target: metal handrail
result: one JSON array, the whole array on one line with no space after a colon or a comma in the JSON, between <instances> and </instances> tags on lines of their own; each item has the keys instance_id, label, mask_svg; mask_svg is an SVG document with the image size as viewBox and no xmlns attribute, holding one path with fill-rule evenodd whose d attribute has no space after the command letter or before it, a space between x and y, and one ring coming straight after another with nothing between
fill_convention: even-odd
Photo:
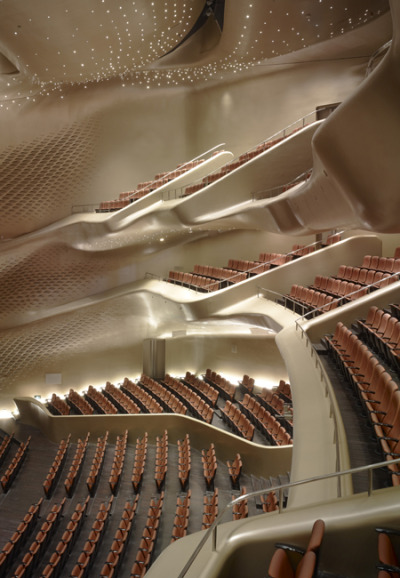
<instances>
[{"instance_id":1,"label":"metal handrail","mask_svg":"<svg viewBox=\"0 0 400 578\"><path fill-rule=\"evenodd\" d=\"M219 279L220 281L227 282L235 282L233 281L239 273L250 273L254 272L259 269L261 265L271 265L275 263L279 258L279 256L269 261L261 261L255 266L245 271L241 271L239 270L231 276L229 277ZM304 246L305 249L314 246L319 249L320 241L316 241ZM205 290L215 284L218 280L217 278L213 278L217 280L210 281L209 285L203 287ZM293 250L285 254L287 256L296 255L297 250ZM175 284L183 285L183 283L175 280L170 280ZM193 286L196 292L202 288L197 286ZM337 234L344 233L342 231ZM246 281L246 279L242 281Z\"/></svg>"},{"instance_id":2,"label":"metal handrail","mask_svg":"<svg viewBox=\"0 0 400 578\"><path fill-rule=\"evenodd\" d=\"M317 111L315 110L300 118L288 125L284 128L269 136L268 138L261 141L257 144L248 149L243 153L231 160L226 165L232 164L238 161L240 157L250 153L260 147L267 144L271 141L282 135L282 140L289 136L293 133L293 127L301 123L301 125L298 129L303 128L307 125L306 120L313 115L316 115ZM331 110L331 106L327 105L318 109L318 113L325 110ZM221 168L218 168L205 176L204 178L208 177L216 172L221 170ZM189 186L195 184L200 181L195 181L186 186ZM315 120L307 124L312 124L312 122L316 122L317 118ZM180 197L176 194L175 199ZM179 189L174 192L177 193Z\"/></svg>"},{"instance_id":3,"label":"metal handrail","mask_svg":"<svg viewBox=\"0 0 400 578\"><path fill-rule=\"evenodd\" d=\"M370 58L367 65L366 72L366 77L368 77L372 72L374 68L374 63L377 58L378 58L391 47L392 43L392 39L391 39L375 51Z\"/></svg>"},{"instance_id":4,"label":"metal handrail","mask_svg":"<svg viewBox=\"0 0 400 578\"><path fill-rule=\"evenodd\" d=\"M196 161L200 159L204 156L206 156L210 154L217 149L226 145L226 143L221 143L216 145L204 152L203 152L190 160L185 162L180 165L179 169L182 169L191 163ZM80 205L72 205L71 210L71 214L83 212L92 212L91 210L87 211L82 211L78 209L81 207L88 207L89 209L99 207L99 204L82 204ZM166 174L161 178L165 178L177 171L177 167L165 173ZM149 181L149 188L153 184L158 182L160 179L155 178L151 181ZM112 212L111 210L106 212Z\"/></svg>"},{"instance_id":5,"label":"metal handrail","mask_svg":"<svg viewBox=\"0 0 400 578\"><path fill-rule=\"evenodd\" d=\"M283 492L284 490L318 481L322 481L336 477L340 478L347 475L352 475L364 472L368 472L368 497L372 496L373 488L373 470L381 468L385 468L389 465L387 461L383 461L367 465L327 474L324 474L301 480L278 485L241 495L229 503L225 507L206 531L204 536L195 549L184 567L179 574L177 578L184 578L199 553L211 535L212 539L212 550L217 553L217 528L226 512L236 504L253 497L274 491L279 493L279 505L278 512L282 514ZM390 465L400 464L400 457L390 461Z\"/></svg>"},{"instance_id":6,"label":"metal handrail","mask_svg":"<svg viewBox=\"0 0 400 578\"><path fill-rule=\"evenodd\" d=\"M289 182L289 183L268 189L264 189L252 193L252 201L275 197L279 194L288 190L303 181L307 181L311 176L312 172L312 167L299 175Z\"/></svg>"}]
</instances>

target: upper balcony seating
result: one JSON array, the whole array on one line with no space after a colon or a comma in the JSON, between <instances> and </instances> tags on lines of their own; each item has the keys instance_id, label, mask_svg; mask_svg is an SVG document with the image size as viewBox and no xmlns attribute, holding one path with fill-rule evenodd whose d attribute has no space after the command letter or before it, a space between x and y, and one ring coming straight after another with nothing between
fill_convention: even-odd
<instances>
[{"instance_id":1,"label":"upper balcony seating","mask_svg":"<svg viewBox=\"0 0 400 578\"><path fill-rule=\"evenodd\" d=\"M284 254L266 252L260 253L258 261L239 260L235 259L229 259L227 267L220 267L195 264L193 272L170 271L167 281L179 284L189 288L194 287L203 292L215 291L238 283L244 281L252 276L265 272L271 269L292 261L295 257L294 253Z\"/></svg>"},{"instance_id":2,"label":"upper balcony seating","mask_svg":"<svg viewBox=\"0 0 400 578\"><path fill-rule=\"evenodd\" d=\"M125 461L126 450L128 439L128 430L125 430L124 434L117 437L115 445L113 462L109 478L109 483L111 491L116 496Z\"/></svg>"},{"instance_id":3,"label":"upper balcony seating","mask_svg":"<svg viewBox=\"0 0 400 578\"><path fill-rule=\"evenodd\" d=\"M157 436L156 441L156 447L155 470L154 477L158 492L161 492L164 485L167 472L168 468L168 433L166 429L161 437Z\"/></svg>"},{"instance_id":4,"label":"upper balcony seating","mask_svg":"<svg viewBox=\"0 0 400 578\"><path fill-rule=\"evenodd\" d=\"M70 407L67 402L59 397L53 392L51 399L47 405L49 411L55 415L70 415Z\"/></svg>"},{"instance_id":5,"label":"upper balcony seating","mask_svg":"<svg viewBox=\"0 0 400 578\"><path fill-rule=\"evenodd\" d=\"M238 157L230 161L225 165L217 170L217 171L206 176L201 181L201 182L190 185L185 189L184 196L187 196L217 181L256 157L282 141L289 136L289 134L284 137L277 138L265 141L252 149L243 153ZM297 182L295 182L287 186L283 190L289 190L290 186L294 186ZM290 134L294 134L298 130L296 129Z\"/></svg>"},{"instance_id":6,"label":"upper balcony seating","mask_svg":"<svg viewBox=\"0 0 400 578\"><path fill-rule=\"evenodd\" d=\"M224 408L220 408L222 418L235 433L241 437L251 441L253 438L255 427L240 409L233 404L230 400L227 400L225 404Z\"/></svg>"},{"instance_id":7,"label":"upper balcony seating","mask_svg":"<svg viewBox=\"0 0 400 578\"><path fill-rule=\"evenodd\" d=\"M140 386L150 393L157 401L163 409L164 411L186 415L187 409L183 403L168 389L161 384L144 374L142 374L139 382Z\"/></svg>"},{"instance_id":8,"label":"upper balcony seating","mask_svg":"<svg viewBox=\"0 0 400 578\"><path fill-rule=\"evenodd\" d=\"M83 415L90 415L94 413L94 409L93 408L88 401L87 401L80 395L72 389L70 389L67 399L67 401L73 411L78 414Z\"/></svg>"},{"instance_id":9,"label":"upper balcony seating","mask_svg":"<svg viewBox=\"0 0 400 578\"><path fill-rule=\"evenodd\" d=\"M183 383L187 385L197 392L207 403L213 407L215 407L219 397L219 393L218 390L211 386L206 382L187 371L183 380L182 378Z\"/></svg>"},{"instance_id":10,"label":"upper balcony seating","mask_svg":"<svg viewBox=\"0 0 400 578\"><path fill-rule=\"evenodd\" d=\"M121 390L129 396L144 413L162 413L163 409L159 402L151 395L141 387L125 377L122 385L121 386Z\"/></svg>"},{"instance_id":11,"label":"upper balcony seating","mask_svg":"<svg viewBox=\"0 0 400 578\"><path fill-rule=\"evenodd\" d=\"M193 415L199 419L207 423L211 423L214 412L213 408L203 399L196 393L191 390L191 388L185 385L180 381L172 377L168 374L166 374L162 383L175 394L188 408Z\"/></svg>"},{"instance_id":12,"label":"upper balcony seating","mask_svg":"<svg viewBox=\"0 0 400 578\"><path fill-rule=\"evenodd\" d=\"M134 401L114 385L107 381L104 391L105 394L112 402L118 409L120 413L131 414L136 414L140 413L140 409L134 402Z\"/></svg>"},{"instance_id":13,"label":"upper balcony seating","mask_svg":"<svg viewBox=\"0 0 400 578\"><path fill-rule=\"evenodd\" d=\"M120 193L119 198L115 200L104 201L100 203L99 209L96 209L96 212L109 212L118 210L127 206L131 203L141 198L174 179L182 175L189 170L204 162L203 158L178 165L175 170L156 174L153 180L140 183L137 186L133 191L124 192Z\"/></svg>"},{"instance_id":14,"label":"upper balcony seating","mask_svg":"<svg viewBox=\"0 0 400 578\"><path fill-rule=\"evenodd\" d=\"M292 424L287 421L283 416L277 412L270 413L256 398L252 397L248 394L245 394L242 402L238 402L239 406L252 423L261 431L273 445L288 445L292 444ZM283 405L283 400L279 398L282 403Z\"/></svg>"},{"instance_id":15,"label":"upper balcony seating","mask_svg":"<svg viewBox=\"0 0 400 578\"><path fill-rule=\"evenodd\" d=\"M116 406L103 394L99 391L95 389L92 385L89 385L87 393L85 395L86 400L91 404L98 413L105 414L117 414L118 410Z\"/></svg>"},{"instance_id":16,"label":"upper balcony seating","mask_svg":"<svg viewBox=\"0 0 400 578\"><path fill-rule=\"evenodd\" d=\"M354 394L361 403L375 437L376 443L384 459L389 462L400 455L400 391L397 383L379 360L355 333L339 322L333 335L325 337L325 342L334 358L335 362L351 387ZM400 470L397 464L388 463L389 479L393 485L400 485ZM362 329L359 336L363 337L367 324L371 327L379 310L374 308L366 320L359 325ZM384 314L379 317L384 318ZM377 327L381 326L377 322Z\"/></svg>"},{"instance_id":17,"label":"upper balcony seating","mask_svg":"<svg viewBox=\"0 0 400 578\"><path fill-rule=\"evenodd\" d=\"M208 529L213 523L218 515L219 492L217 487L213 492L206 492L204 496L203 505L202 530Z\"/></svg>"},{"instance_id":18,"label":"upper balcony seating","mask_svg":"<svg viewBox=\"0 0 400 578\"><path fill-rule=\"evenodd\" d=\"M219 374L209 368L207 368L204 376L204 380L212 386L216 388L224 399L228 399L232 401L235 399L236 386L231 383L226 379Z\"/></svg>"},{"instance_id":19,"label":"upper balcony seating","mask_svg":"<svg viewBox=\"0 0 400 578\"><path fill-rule=\"evenodd\" d=\"M362 267L356 267L341 265L335 276L316 276L312 285L306 287L294 284L285 299L286 306L292 308L301 315L312 311L316 314L328 311L342 304L362 297L374 290L386 287L399 280L400 264L400 259L377 257L372 257L368 255L363 258ZM378 267L385 267L385 271L378 269Z\"/></svg>"}]
</instances>

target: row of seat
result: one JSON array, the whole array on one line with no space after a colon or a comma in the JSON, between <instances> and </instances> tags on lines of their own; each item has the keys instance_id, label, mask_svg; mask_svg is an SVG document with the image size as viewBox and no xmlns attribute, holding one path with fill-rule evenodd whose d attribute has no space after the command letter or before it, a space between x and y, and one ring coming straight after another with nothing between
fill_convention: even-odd
<instances>
[{"instance_id":1,"label":"row of seat","mask_svg":"<svg viewBox=\"0 0 400 578\"><path fill-rule=\"evenodd\" d=\"M178 413L179 414L184 415L187 413L187 409L185 405L169 390L164 387L164 386L153 379L143 374L142 373L140 380L140 384L156 398L162 406L166 412Z\"/></svg>"},{"instance_id":2,"label":"row of seat","mask_svg":"<svg viewBox=\"0 0 400 578\"><path fill-rule=\"evenodd\" d=\"M297 245L294 245L292 251L287 254L283 254L270 252L261 252L257 261L251 260L233 259L229 259L227 266L221 267L206 265L195 265L192 273L188 273L176 271L169 271L168 281L176 282L189 287L194 286L204 291L215 291L224 288L230 284L234 284L246 280L251 276L263 273L273 268L289 262L297 257L306 255L315 250L315 246L306 247ZM193 187L198 190L197 184Z\"/></svg>"},{"instance_id":3,"label":"row of seat","mask_svg":"<svg viewBox=\"0 0 400 578\"><path fill-rule=\"evenodd\" d=\"M322 313L335 309L339 304L338 299L335 299L332 295L300 285L294 284L289 294L285 296L284 301L286 307L292 309L300 315L312 312L315 314Z\"/></svg>"},{"instance_id":4,"label":"row of seat","mask_svg":"<svg viewBox=\"0 0 400 578\"><path fill-rule=\"evenodd\" d=\"M191 469L191 450L189 434L186 434L183 440L177 440L178 452L178 475L179 481L181 485L182 490L184 491L188 483Z\"/></svg>"},{"instance_id":5,"label":"row of seat","mask_svg":"<svg viewBox=\"0 0 400 578\"><path fill-rule=\"evenodd\" d=\"M191 495L191 489L186 494L178 495L177 497L175 513L172 532L171 543L187 535L187 530L188 526L189 518Z\"/></svg>"},{"instance_id":6,"label":"row of seat","mask_svg":"<svg viewBox=\"0 0 400 578\"><path fill-rule=\"evenodd\" d=\"M215 447L213 443L211 443L209 449L202 449L202 457L203 473L206 485L207 490L214 490L214 480L217 470L218 465L216 457Z\"/></svg>"},{"instance_id":7,"label":"row of seat","mask_svg":"<svg viewBox=\"0 0 400 578\"><path fill-rule=\"evenodd\" d=\"M378 562L377 566L378 574L378 578L398 578L400 575L400 558L398 554L398 544L400 533L398 529L394 528L387 528L377 527L375 529L378 535L378 544L377 548L378 552Z\"/></svg>"},{"instance_id":8,"label":"row of seat","mask_svg":"<svg viewBox=\"0 0 400 578\"><path fill-rule=\"evenodd\" d=\"M30 435L25 442L19 444L18 448L11 462L7 468L5 472L0 479L0 483L2 487L4 493L8 492L20 469L26 457L31 439Z\"/></svg>"},{"instance_id":9,"label":"row of seat","mask_svg":"<svg viewBox=\"0 0 400 578\"><path fill-rule=\"evenodd\" d=\"M372 270L361 269L357 280L348 280L337 277L333 277L317 275L311 288L328 293L336 297L347 297L351 300L358 298L368 293L367 286L372 285L370 289L381 288L385 287L397 281L399 276ZM355 292L355 296L351 295Z\"/></svg>"},{"instance_id":10,"label":"row of seat","mask_svg":"<svg viewBox=\"0 0 400 578\"><path fill-rule=\"evenodd\" d=\"M236 259L228 259L228 268L235 271L241 271L246 272L252 275L260 274L270 270L271 266L270 263L257 261Z\"/></svg>"},{"instance_id":11,"label":"row of seat","mask_svg":"<svg viewBox=\"0 0 400 578\"><path fill-rule=\"evenodd\" d=\"M55 486L61 474L66 458L71 436L70 433L65 440L61 440L55 457L43 483L43 489L45 494L47 498L50 498L53 492Z\"/></svg>"},{"instance_id":12,"label":"row of seat","mask_svg":"<svg viewBox=\"0 0 400 578\"><path fill-rule=\"evenodd\" d=\"M399 318L373 305L369 310L366 320L357 320L357 324L359 328L363 340L381 356L396 372L400 373L400 322Z\"/></svg>"},{"instance_id":13,"label":"row of seat","mask_svg":"<svg viewBox=\"0 0 400 578\"><path fill-rule=\"evenodd\" d=\"M288 409L288 404L275 392L266 388L265 388L259 393L255 393L254 399L266 408L271 414L276 415L283 416L287 415L290 410L292 410L292 406ZM292 412L289 418L292 419ZM243 399L243 403L245 403L245 399Z\"/></svg>"},{"instance_id":14,"label":"row of seat","mask_svg":"<svg viewBox=\"0 0 400 578\"><path fill-rule=\"evenodd\" d=\"M142 438L137 438L136 443L135 455L134 464L132 472L131 479L132 485L135 493L138 493L142 482L147 456L148 435L146 431Z\"/></svg>"},{"instance_id":15,"label":"row of seat","mask_svg":"<svg viewBox=\"0 0 400 578\"><path fill-rule=\"evenodd\" d=\"M210 424L213 418L214 410L209 404L190 388L182 383L180 380L174 378L167 373L162 381L162 382L165 387L173 392L188 408L191 413L197 418Z\"/></svg>"},{"instance_id":16,"label":"row of seat","mask_svg":"<svg viewBox=\"0 0 400 578\"><path fill-rule=\"evenodd\" d=\"M239 383L239 387L243 394L247 393L252 394L253 394L254 390L255 383L255 379L246 374L244 374L242 379Z\"/></svg>"},{"instance_id":17,"label":"row of seat","mask_svg":"<svg viewBox=\"0 0 400 578\"><path fill-rule=\"evenodd\" d=\"M206 492L203 499L202 529L202 530L206 530L212 525L218 515L218 508L219 496L218 487L212 492Z\"/></svg>"},{"instance_id":18,"label":"row of seat","mask_svg":"<svg viewBox=\"0 0 400 578\"><path fill-rule=\"evenodd\" d=\"M282 420L269 412L263 405L254 398L252 398L246 393L243 402L238 402L239 406L250 420L273 445L288 445L292 444L291 434L286 429L287 420Z\"/></svg>"},{"instance_id":19,"label":"row of seat","mask_svg":"<svg viewBox=\"0 0 400 578\"><path fill-rule=\"evenodd\" d=\"M47 514L46 519L42 524L34 539L30 545L28 550L23 556L21 560L13 574L13 578L20 578L23 576L28 578L34 574L36 568L41 560L44 553L50 541L53 537L60 521L66 499L65 497L61 502L61 503L53 505L50 512Z\"/></svg>"},{"instance_id":20,"label":"row of seat","mask_svg":"<svg viewBox=\"0 0 400 578\"><path fill-rule=\"evenodd\" d=\"M242 402L242 406L248 406L256 401L263 405L273 416L279 416L279 420L284 420L285 429L292 435L293 418L292 395L290 385L283 380L280 381L277 387L271 389L267 388L261 388L257 391L254 390L255 383L254 379L245 374L239 384L239 386L244 395Z\"/></svg>"},{"instance_id":21,"label":"row of seat","mask_svg":"<svg viewBox=\"0 0 400 578\"><path fill-rule=\"evenodd\" d=\"M180 176L189 170L199 165L205 159L201 159L194 161L190 161L179 166L173 171L158 173L153 180L139 183L134 190L120 193L119 198L117 199L101 202L99 208L95 212L106 212L118 210L128 205L132 202L141 198L174 179Z\"/></svg>"},{"instance_id":22,"label":"row of seat","mask_svg":"<svg viewBox=\"0 0 400 578\"><path fill-rule=\"evenodd\" d=\"M365 255L359 267L341 265L336 275L328 276L317 275L313 283L308 288L301 285L292 285L290 293L285 297L285 302L288 307L290 303L297 302L309 310L307 311L323 308L323 312L328 311L342 303L359 298L365 295L371 290L385 287L399 280L396 273L400 272L400 258L396 257L390 258L375 256ZM297 307L295 311L304 314L301 308ZM329 299L323 299L325 294ZM340 299L340 304L335 300Z\"/></svg>"},{"instance_id":23,"label":"row of seat","mask_svg":"<svg viewBox=\"0 0 400 578\"><path fill-rule=\"evenodd\" d=\"M175 271L170 271L167 281L179 284L188 288L194 287L199 289L204 292L208 292L215 291L221 289L221 281L216 281L208 277L195 274L187 272Z\"/></svg>"},{"instance_id":24,"label":"row of seat","mask_svg":"<svg viewBox=\"0 0 400 578\"><path fill-rule=\"evenodd\" d=\"M126 395L123 391L114 385L107 381L104 390L103 390L105 394L112 402L118 409L120 413L135 414L141 413L138 407L131 398Z\"/></svg>"},{"instance_id":25,"label":"row of seat","mask_svg":"<svg viewBox=\"0 0 400 578\"><path fill-rule=\"evenodd\" d=\"M71 577L78 578L83 578L89 576L96 556L108 523L114 496L112 495L108 501L101 503L95 519L93 523L90 531L71 573Z\"/></svg>"},{"instance_id":26,"label":"row of seat","mask_svg":"<svg viewBox=\"0 0 400 578\"><path fill-rule=\"evenodd\" d=\"M99 391L91 385L89 385L87 392L85 395L86 400L93 406L97 413L104 414L117 414L118 410L116 406L100 391Z\"/></svg>"},{"instance_id":27,"label":"row of seat","mask_svg":"<svg viewBox=\"0 0 400 578\"><path fill-rule=\"evenodd\" d=\"M147 518L139 546L135 561L131 569L131 578L138 578L143 576L146 572L151 563L158 534L159 526L163 508L164 498L164 492L162 491L159 497L151 499L147 514Z\"/></svg>"},{"instance_id":28,"label":"row of seat","mask_svg":"<svg viewBox=\"0 0 400 578\"><path fill-rule=\"evenodd\" d=\"M332 337L326 336L326 342L341 372L351 386L352 390L359 400L372 427L378 444L384 457L388 462L388 467L392 484L396 486L400 484L400 469L397 464L390 464L389 462L398 456L400 449L400 391L397 384L383 366L363 342L347 327L343 323L339 322Z\"/></svg>"},{"instance_id":29,"label":"row of seat","mask_svg":"<svg viewBox=\"0 0 400 578\"><path fill-rule=\"evenodd\" d=\"M48 402L47 406L51 413L55 415L69 415L71 410L70 406L68 404L65 400L60 398L57 394L53 393L51 398Z\"/></svg>"},{"instance_id":30,"label":"row of seat","mask_svg":"<svg viewBox=\"0 0 400 578\"><path fill-rule=\"evenodd\" d=\"M72 389L70 389L67 397L67 401L71 407L74 412L79 415L92 415L94 412L94 410L90 403L82 396Z\"/></svg>"},{"instance_id":31,"label":"row of seat","mask_svg":"<svg viewBox=\"0 0 400 578\"><path fill-rule=\"evenodd\" d=\"M400 259L396 261L392 258L393 265L388 267L389 271L366 268L341 265L336 276L339 279L356 283L363 285L369 285L379 281L383 284L379 286L385 286L385 280L390 279L393 273L400 273ZM390 261L389 259L382 257L381 260ZM396 281L395 277L392 278Z\"/></svg>"},{"instance_id":32,"label":"row of seat","mask_svg":"<svg viewBox=\"0 0 400 578\"><path fill-rule=\"evenodd\" d=\"M219 393L217 389L211 386L206 382L188 371L187 371L183 380L182 381L191 388L203 398L207 403L213 407L215 407L219 397Z\"/></svg>"},{"instance_id":33,"label":"row of seat","mask_svg":"<svg viewBox=\"0 0 400 578\"><path fill-rule=\"evenodd\" d=\"M269 263L272 267L276 267L287 263L292 261L293 257L292 253L284 254L280 253L268 252L263 252L259 254L259 261L266 263Z\"/></svg>"},{"instance_id":34,"label":"row of seat","mask_svg":"<svg viewBox=\"0 0 400 578\"><path fill-rule=\"evenodd\" d=\"M232 506L232 515L234 521L243 519L248 517L248 500L245 498ZM241 490L239 495L232 495L232 500L234 500L241 496L245 495L247 492L245 485Z\"/></svg>"},{"instance_id":35,"label":"row of seat","mask_svg":"<svg viewBox=\"0 0 400 578\"><path fill-rule=\"evenodd\" d=\"M217 181L232 171L240 167L244 164L253 159L263 152L282 141L284 137L266 141L247 151L226 164L215 172L205 176L200 183L193 184L185 188L184 196L189 195Z\"/></svg>"},{"instance_id":36,"label":"row of seat","mask_svg":"<svg viewBox=\"0 0 400 578\"><path fill-rule=\"evenodd\" d=\"M163 409L159 402L151 395L141 387L137 384L125 377L122 386L121 384L121 389L126 395L130 396L137 405L141 410L146 413L162 413Z\"/></svg>"},{"instance_id":37,"label":"row of seat","mask_svg":"<svg viewBox=\"0 0 400 578\"><path fill-rule=\"evenodd\" d=\"M65 564L69 557L72 549L79 535L85 518L88 505L90 500L90 496L86 496L88 497L82 502L77 503L71 516L54 551L50 556L48 562L45 566L41 574L41 578L58 578L61 574L65 565Z\"/></svg>"},{"instance_id":38,"label":"row of seat","mask_svg":"<svg viewBox=\"0 0 400 578\"><path fill-rule=\"evenodd\" d=\"M10 449L12 440L14 439L14 433L10 434L6 434L3 439L0 445L0 466L4 461Z\"/></svg>"},{"instance_id":39,"label":"row of seat","mask_svg":"<svg viewBox=\"0 0 400 578\"><path fill-rule=\"evenodd\" d=\"M246 280L250 275L259 274L267 271L272 267L276 267L289 262L293 259L293 254L282 254L266 252L259 255L259 261L250 261L229 259L227 267L221 267L196 264L192 273L176 271L169 271L168 281L177 282L185 286L194 286L206 291L215 291Z\"/></svg>"},{"instance_id":40,"label":"row of seat","mask_svg":"<svg viewBox=\"0 0 400 578\"><path fill-rule=\"evenodd\" d=\"M74 457L70 467L66 478L64 482L64 486L68 497L72 497L76 485L81 473L84 461L86 454L90 434L89 432L84 440L78 439L77 445Z\"/></svg>"},{"instance_id":41,"label":"row of seat","mask_svg":"<svg viewBox=\"0 0 400 578\"><path fill-rule=\"evenodd\" d=\"M236 386L230 382L225 378L208 367L204 376L205 381L217 389L220 394L224 399L228 399L232 401L235 397L236 390Z\"/></svg>"},{"instance_id":42,"label":"row of seat","mask_svg":"<svg viewBox=\"0 0 400 578\"><path fill-rule=\"evenodd\" d=\"M119 525L114 535L110 549L105 562L100 573L101 578L111 578L118 573L126 551L129 541L129 537L131 533L134 518L139 498L139 494L137 494L133 502L126 501Z\"/></svg>"},{"instance_id":43,"label":"row of seat","mask_svg":"<svg viewBox=\"0 0 400 578\"><path fill-rule=\"evenodd\" d=\"M234 459L226 462L231 483L233 489L240 489L240 478L242 471L243 464L241 457L239 453L237 453Z\"/></svg>"},{"instance_id":44,"label":"row of seat","mask_svg":"<svg viewBox=\"0 0 400 578\"><path fill-rule=\"evenodd\" d=\"M109 432L107 430L104 436L98 437L96 447L95 454L93 458L89 474L86 480L86 484L90 495L94 496L99 481L103 466L104 462L106 447L107 445Z\"/></svg>"},{"instance_id":45,"label":"row of seat","mask_svg":"<svg viewBox=\"0 0 400 578\"><path fill-rule=\"evenodd\" d=\"M156 439L156 447L155 468L155 472L154 477L158 491L162 492L162 488L164 484L168 468L168 433L166 429L161 437L157 436Z\"/></svg>"},{"instance_id":46,"label":"row of seat","mask_svg":"<svg viewBox=\"0 0 400 578\"><path fill-rule=\"evenodd\" d=\"M124 434L117 436L115 445L113 462L109 478L109 483L111 491L114 495L116 495L118 488L124 465L125 461L126 450L128 439L128 430L125 430Z\"/></svg>"},{"instance_id":47,"label":"row of seat","mask_svg":"<svg viewBox=\"0 0 400 578\"><path fill-rule=\"evenodd\" d=\"M194 267L193 274L203 276L208 278L217 280L222 281L227 281L231 284L235 284L247 279L248 278L246 272L241 272L225 267L219 267L204 265L200 265L196 264Z\"/></svg>"},{"instance_id":48,"label":"row of seat","mask_svg":"<svg viewBox=\"0 0 400 578\"><path fill-rule=\"evenodd\" d=\"M253 439L255 427L249 420L242 411L229 400L227 400L224 407L220 408L221 416L223 420L234 432L236 434L250 441Z\"/></svg>"},{"instance_id":49,"label":"row of seat","mask_svg":"<svg viewBox=\"0 0 400 578\"><path fill-rule=\"evenodd\" d=\"M40 498L39 501L31 505L21 521L17 527L3 547L0 553L0 578L2 578L8 575L9 571L17 557L33 530L39 517L41 506L43 502L43 498Z\"/></svg>"}]
</instances>

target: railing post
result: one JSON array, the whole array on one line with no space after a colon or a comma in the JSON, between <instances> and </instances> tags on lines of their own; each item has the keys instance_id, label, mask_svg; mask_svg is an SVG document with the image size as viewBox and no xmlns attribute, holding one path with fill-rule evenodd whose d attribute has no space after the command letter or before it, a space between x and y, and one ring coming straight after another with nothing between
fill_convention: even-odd
<instances>
[{"instance_id":1,"label":"railing post","mask_svg":"<svg viewBox=\"0 0 400 578\"><path fill-rule=\"evenodd\" d=\"M283 509L283 490L281 487L279 490L279 513L281 513Z\"/></svg>"},{"instance_id":2,"label":"railing post","mask_svg":"<svg viewBox=\"0 0 400 578\"><path fill-rule=\"evenodd\" d=\"M368 471L368 496L371 496L373 489L373 470L371 467Z\"/></svg>"},{"instance_id":3,"label":"railing post","mask_svg":"<svg viewBox=\"0 0 400 578\"><path fill-rule=\"evenodd\" d=\"M213 530L212 537L212 551L215 552L217 551L217 525L216 525Z\"/></svg>"}]
</instances>

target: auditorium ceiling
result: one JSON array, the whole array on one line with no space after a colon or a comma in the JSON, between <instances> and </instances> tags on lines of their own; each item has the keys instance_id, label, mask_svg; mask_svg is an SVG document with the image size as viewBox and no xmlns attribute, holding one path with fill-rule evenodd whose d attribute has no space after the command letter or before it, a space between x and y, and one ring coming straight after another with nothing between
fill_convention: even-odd
<instances>
[{"instance_id":1,"label":"auditorium ceiling","mask_svg":"<svg viewBox=\"0 0 400 578\"><path fill-rule=\"evenodd\" d=\"M123 84L152 88L195 85L205 82L226 80L233 75L238 75L269 60L337 38L375 19L389 10L388 0L299 0L254 0L250 2L239 2L235 0L88 0L84 2L73 0L66 2L62 0L3 0L0 4L0 82L0 89L24 93L29 85L31 93L61 90L64 85L98 83L114 79Z\"/></svg>"}]
</instances>

